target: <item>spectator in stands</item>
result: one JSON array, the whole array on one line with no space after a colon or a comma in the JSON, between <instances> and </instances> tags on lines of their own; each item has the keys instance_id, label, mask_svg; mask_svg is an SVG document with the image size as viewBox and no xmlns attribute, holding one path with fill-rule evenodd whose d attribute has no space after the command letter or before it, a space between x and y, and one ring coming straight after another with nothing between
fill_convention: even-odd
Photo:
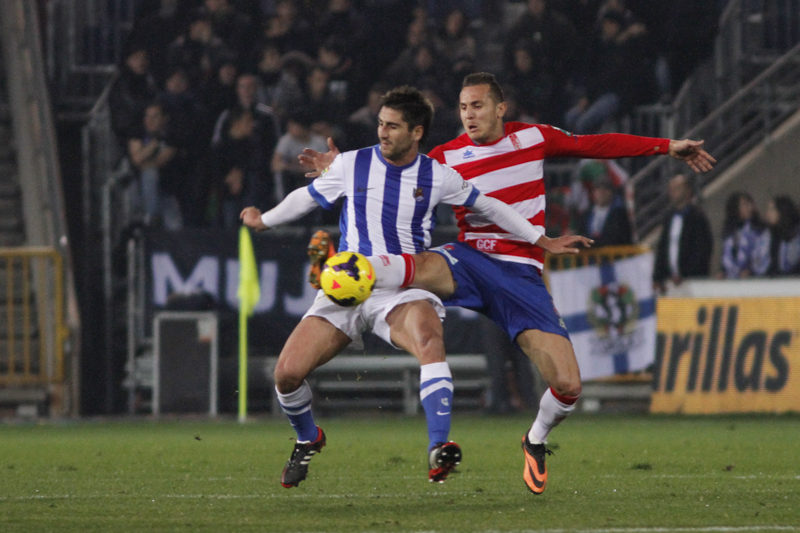
<instances>
[{"instance_id":1,"label":"spectator in stands","mask_svg":"<svg viewBox=\"0 0 800 533\"><path fill-rule=\"evenodd\" d=\"M769 227L769 236L770 240L768 265L766 273L771 276L800 275L800 212L794 202L787 196L780 195L773 198L769 203L764 216Z\"/></svg>"},{"instance_id":2,"label":"spectator in stands","mask_svg":"<svg viewBox=\"0 0 800 533\"><path fill-rule=\"evenodd\" d=\"M297 51L310 55L317 49L316 36L309 22L299 16L296 0L278 0L275 9L275 15L267 20L263 34L263 38L268 42L274 43L279 49L282 55L288 52Z\"/></svg>"},{"instance_id":3,"label":"spectator in stands","mask_svg":"<svg viewBox=\"0 0 800 533\"><path fill-rule=\"evenodd\" d=\"M277 122L271 108L257 101L258 88L258 77L252 74L242 74L236 81L237 104L221 113L215 127L212 143L213 160L212 197L219 200L220 226L227 228L239 225L238 215L245 206L260 203L270 206L275 205L279 192L276 188L269 164L279 137Z\"/></svg>"},{"instance_id":4,"label":"spectator in stands","mask_svg":"<svg viewBox=\"0 0 800 533\"><path fill-rule=\"evenodd\" d=\"M377 83L370 90L367 99L366 104L350 115L345 126L346 138L348 149L355 149L370 145L374 142L377 125L378 117L381 107L381 98L390 88L387 84Z\"/></svg>"},{"instance_id":5,"label":"spectator in stands","mask_svg":"<svg viewBox=\"0 0 800 533\"><path fill-rule=\"evenodd\" d=\"M754 275L762 275L766 273L768 264L769 234L757 211L754 201L749 194L742 192L734 192L729 195L726 204L723 231L722 272L718 275L730 279L739 279L748 278Z\"/></svg>"},{"instance_id":6,"label":"spectator in stands","mask_svg":"<svg viewBox=\"0 0 800 533\"><path fill-rule=\"evenodd\" d=\"M713 242L709 221L703 211L693 203L694 189L692 176L676 175L669 181L668 192L671 208L663 220L660 237L657 244L653 277L654 288L664 294L667 280L678 286L685 278L706 277L710 274L710 264Z\"/></svg>"},{"instance_id":7,"label":"spectator in stands","mask_svg":"<svg viewBox=\"0 0 800 533\"><path fill-rule=\"evenodd\" d=\"M462 126L459 117L456 112L456 108L445 102L440 87L435 81L431 80L432 81L422 82L418 87L424 96L433 104L434 110L433 118L428 132L428 136L424 144L420 145L420 151L426 153L435 147L450 141L455 137Z\"/></svg>"},{"instance_id":8,"label":"spectator in stands","mask_svg":"<svg viewBox=\"0 0 800 533\"><path fill-rule=\"evenodd\" d=\"M168 128L169 136L182 146L186 148L191 155L197 155L199 148L198 144L206 144L197 136L197 126L200 113L200 108L196 98L191 90L190 81L186 72L182 67L171 67L166 73L164 85L164 90L159 93L157 101L162 104L169 118Z\"/></svg>"},{"instance_id":9,"label":"spectator in stands","mask_svg":"<svg viewBox=\"0 0 800 533\"><path fill-rule=\"evenodd\" d=\"M340 140L342 133L341 125L345 119L344 94L340 93L335 93L330 89L330 73L320 66L315 66L309 73L306 79L306 99L303 105L307 113L311 116L313 121L311 127L313 132L325 138L331 137L335 140Z\"/></svg>"},{"instance_id":10,"label":"spectator in stands","mask_svg":"<svg viewBox=\"0 0 800 533\"><path fill-rule=\"evenodd\" d=\"M141 4L129 38L137 39L146 44L151 65L154 74L158 80L163 80L165 74L164 69L166 65L165 54L170 44L181 34L184 24L183 18L185 10L181 11L180 0L160 0L151 2L149 6Z\"/></svg>"},{"instance_id":11,"label":"spectator in stands","mask_svg":"<svg viewBox=\"0 0 800 533\"><path fill-rule=\"evenodd\" d=\"M514 49L514 63L511 71L506 74L507 86L513 88L518 97L518 105L522 113L534 117L537 123L552 123L555 118L550 115L550 111L553 107L552 103L553 99L554 81L546 72L537 71L534 67L534 59L531 51L533 47L530 41L526 39L518 42Z\"/></svg>"},{"instance_id":12,"label":"spectator in stands","mask_svg":"<svg viewBox=\"0 0 800 533\"><path fill-rule=\"evenodd\" d=\"M307 171L300 165L298 157L306 147L319 152L327 151L328 147L326 139L311 130L313 120L308 111L302 108L296 108L288 117L285 134L279 140L272 159L272 170L282 183L285 194L290 192L309 183L309 179L305 177Z\"/></svg>"},{"instance_id":13,"label":"spectator in stands","mask_svg":"<svg viewBox=\"0 0 800 533\"><path fill-rule=\"evenodd\" d=\"M164 89L155 100L162 105L169 118L167 126L167 138L171 139L178 151L174 164L183 169L186 175L197 176L196 167L203 156L208 144L208 137L198 134L202 131L202 109L191 90L189 78L181 67L172 67L167 72ZM200 225L202 213L197 200L202 189L202 179L186 180L184 185L175 195L181 207L184 224L190 226Z\"/></svg>"},{"instance_id":14,"label":"spectator in stands","mask_svg":"<svg viewBox=\"0 0 800 533\"><path fill-rule=\"evenodd\" d=\"M329 77L328 83L331 94L338 102L345 104L347 111L358 107L352 100L359 95L351 90L354 82L359 75L353 59L348 53L347 41L334 36L327 38L319 48L317 58L317 64L327 72Z\"/></svg>"},{"instance_id":15,"label":"spectator in stands","mask_svg":"<svg viewBox=\"0 0 800 533\"><path fill-rule=\"evenodd\" d=\"M456 10L460 11L465 18L471 20L479 19L483 13L485 0L428 0L422 3L426 8L428 14L434 22L440 22L444 20Z\"/></svg>"},{"instance_id":16,"label":"spectator in stands","mask_svg":"<svg viewBox=\"0 0 800 533\"><path fill-rule=\"evenodd\" d=\"M326 40L333 38L349 44L350 49L345 52L358 51L367 42L366 33L366 22L363 16L354 8L352 0L328 0L327 9L320 17L316 25L316 30L319 35L324 36Z\"/></svg>"},{"instance_id":17,"label":"spectator in stands","mask_svg":"<svg viewBox=\"0 0 800 533\"><path fill-rule=\"evenodd\" d=\"M237 104L236 85L238 71L235 62L234 55L225 55L220 58L220 62L213 69L214 76L200 85L197 92L198 101L202 109L202 123L198 135L205 144L212 139L214 128L221 113Z\"/></svg>"},{"instance_id":18,"label":"spectator in stands","mask_svg":"<svg viewBox=\"0 0 800 533\"><path fill-rule=\"evenodd\" d=\"M461 9L456 8L451 10L439 25L439 28L434 38L434 42L439 52L450 64L455 64L459 59L468 58L474 61L476 57L476 41L470 34L468 30L468 21L464 13Z\"/></svg>"},{"instance_id":19,"label":"spectator in stands","mask_svg":"<svg viewBox=\"0 0 800 533\"><path fill-rule=\"evenodd\" d=\"M214 34L220 38L223 42L237 54L238 59L242 61L248 57L251 50L251 46L257 37L256 28L249 16L240 11L228 0L205 0L204 4L210 19Z\"/></svg>"},{"instance_id":20,"label":"spectator in stands","mask_svg":"<svg viewBox=\"0 0 800 533\"><path fill-rule=\"evenodd\" d=\"M628 111L634 106L642 103L654 95L654 73L646 68L646 64L642 54L640 36L635 32L627 36L624 31L624 18L618 11L608 10L603 17L599 36L586 58L586 62L583 70L585 78L584 84L586 93L565 116L566 128L577 134L591 134L599 132L606 120Z\"/></svg>"},{"instance_id":21,"label":"spectator in stands","mask_svg":"<svg viewBox=\"0 0 800 533\"><path fill-rule=\"evenodd\" d=\"M528 0L526 11L507 33L505 38L503 72L510 72L514 69L516 47L519 42L527 39L531 44L530 53L534 61L533 70L552 79L554 84L553 94L558 98L551 103L553 116L562 117L568 103L564 90L574 73L578 55L578 36L572 23L564 15L552 8L546 0Z\"/></svg>"},{"instance_id":22,"label":"spectator in stands","mask_svg":"<svg viewBox=\"0 0 800 533\"><path fill-rule=\"evenodd\" d=\"M537 118L527 113L527 112L520 108L519 101L519 93L513 85L505 85L504 90L506 109L504 120L507 122L515 121L530 124L534 124L538 123Z\"/></svg>"},{"instance_id":23,"label":"spectator in stands","mask_svg":"<svg viewBox=\"0 0 800 533\"><path fill-rule=\"evenodd\" d=\"M127 149L128 142L140 129L145 108L156 97L158 89L156 82L149 69L149 62L145 45L134 41L129 44L124 63L121 67L118 76L114 81L109 93L109 103L112 127L119 143Z\"/></svg>"},{"instance_id":24,"label":"spectator in stands","mask_svg":"<svg viewBox=\"0 0 800 533\"><path fill-rule=\"evenodd\" d=\"M718 26L717 2L690 0L673 0L669 2L642 2L649 7L660 9L663 37L656 40L664 45L664 54L668 63L673 95L677 94L687 77L691 75L695 68L709 57L714 49L714 40Z\"/></svg>"},{"instance_id":25,"label":"spectator in stands","mask_svg":"<svg viewBox=\"0 0 800 533\"><path fill-rule=\"evenodd\" d=\"M143 128L128 141L128 153L131 163L139 172L142 200L147 224L162 224L165 229L173 231L181 229L183 225L181 209L175 195L181 190L186 170L176 165L178 150L173 142L168 137L168 116L161 104L152 103L146 107L143 120Z\"/></svg>"},{"instance_id":26,"label":"spectator in stands","mask_svg":"<svg viewBox=\"0 0 800 533\"><path fill-rule=\"evenodd\" d=\"M428 43L423 43L414 49L410 56L410 63L406 63L405 56L390 66L384 74L382 80L390 86L410 85L418 88L426 84L445 88L448 93L452 93L453 80L449 73L449 66L443 58L438 55L434 46Z\"/></svg>"},{"instance_id":27,"label":"spectator in stands","mask_svg":"<svg viewBox=\"0 0 800 533\"><path fill-rule=\"evenodd\" d=\"M210 18L205 9L200 8L192 11L189 16L186 31L169 45L166 55L166 61L169 66L183 68L189 76L193 87L197 87L213 77L214 66L220 64L224 55L231 53L220 38L214 35Z\"/></svg>"},{"instance_id":28,"label":"spectator in stands","mask_svg":"<svg viewBox=\"0 0 800 533\"><path fill-rule=\"evenodd\" d=\"M423 45L427 44L431 41L429 32L425 21L420 18L415 18L409 25L406 34L405 48L390 62L388 67L384 67L382 78L392 85L390 78L396 77L413 68L418 49Z\"/></svg>"},{"instance_id":29,"label":"spectator in stands","mask_svg":"<svg viewBox=\"0 0 800 533\"><path fill-rule=\"evenodd\" d=\"M257 66L257 73L260 79L260 91L258 96L258 100L263 103L271 106L274 102L277 89L281 76L281 68L282 62L280 53L276 45L272 43L267 43L260 48L256 62Z\"/></svg>"},{"instance_id":30,"label":"spectator in stands","mask_svg":"<svg viewBox=\"0 0 800 533\"><path fill-rule=\"evenodd\" d=\"M308 73L314 66L314 61L308 56L302 52L294 51L282 55L281 76L275 89L274 98L272 105L277 115L283 120L295 109L302 106L304 101L306 78Z\"/></svg>"},{"instance_id":31,"label":"spectator in stands","mask_svg":"<svg viewBox=\"0 0 800 533\"><path fill-rule=\"evenodd\" d=\"M629 245L633 243L631 226L628 212L621 198L615 194L614 186L610 178L606 175L602 175L595 181L592 193L592 205L583 223L582 231L578 233L594 239L594 247L617 245Z\"/></svg>"}]
</instances>

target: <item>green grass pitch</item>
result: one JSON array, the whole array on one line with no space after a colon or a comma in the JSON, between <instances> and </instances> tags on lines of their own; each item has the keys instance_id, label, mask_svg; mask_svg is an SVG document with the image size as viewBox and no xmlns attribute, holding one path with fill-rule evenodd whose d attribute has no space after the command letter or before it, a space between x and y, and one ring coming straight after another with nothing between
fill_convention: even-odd
<instances>
[{"instance_id":1,"label":"green grass pitch","mask_svg":"<svg viewBox=\"0 0 800 533\"><path fill-rule=\"evenodd\" d=\"M521 477L523 461L519 440L531 421L530 416L493 418L455 413L451 435L463 447L464 459L459 472L442 485L427 482L425 420L387 415L321 419L329 444L311 463L308 479L295 489L282 489L278 478L293 445L293 432L285 420L258 419L242 425L230 420L212 422L192 421L79 422L0 426L0 532L174 532L268 532L525 531L621 533L800 531L800 417L727 417L573 416L550 436L556 454L548 459L550 485L543 496L528 494Z\"/></svg>"}]
</instances>

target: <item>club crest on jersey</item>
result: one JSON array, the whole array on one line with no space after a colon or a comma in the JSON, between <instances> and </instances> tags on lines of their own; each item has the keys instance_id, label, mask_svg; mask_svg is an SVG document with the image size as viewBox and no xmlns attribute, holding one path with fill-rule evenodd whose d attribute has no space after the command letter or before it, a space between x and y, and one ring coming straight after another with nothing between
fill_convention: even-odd
<instances>
[{"instance_id":1,"label":"club crest on jersey","mask_svg":"<svg viewBox=\"0 0 800 533\"><path fill-rule=\"evenodd\" d=\"M415 188L413 191L413 196L415 200L415 201L419 202L423 201L424 197L424 193L423 188Z\"/></svg>"},{"instance_id":2,"label":"club crest on jersey","mask_svg":"<svg viewBox=\"0 0 800 533\"><path fill-rule=\"evenodd\" d=\"M516 150L521 150L522 146L518 138L515 133L509 136L509 139Z\"/></svg>"},{"instance_id":3,"label":"club crest on jersey","mask_svg":"<svg viewBox=\"0 0 800 533\"><path fill-rule=\"evenodd\" d=\"M469 159L475 157L475 153L468 149L464 151L464 152L462 155L463 159Z\"/></svg>"}]
</instances>

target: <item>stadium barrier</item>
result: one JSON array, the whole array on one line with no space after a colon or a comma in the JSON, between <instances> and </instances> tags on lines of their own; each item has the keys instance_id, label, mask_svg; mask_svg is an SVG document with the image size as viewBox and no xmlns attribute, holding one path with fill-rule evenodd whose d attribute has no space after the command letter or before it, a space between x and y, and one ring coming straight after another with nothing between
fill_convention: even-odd
<instances>
[{"instance_id":1,"label":"stadium barrier","mask_svg":"<svg viewBox=\"0 0 800 533\"><path fill-rule=\"evenodd\" d=\"M684 296L660 298L658 308L658 328L651 412L696 414L758 412L780 413L800 410L800 374L795 370L800 364L800 348L797 318L800 314L800 279L769 280L763 279L726 281L710 280L684 283L680 288Z\"/></svg>"},{"instance_id":2,"label":"stadium barrier","mask_svg":"<svg viewBox=\"0 0 800 533\"><path fill-rule=\"evenodd\" d=\"M64 322L64 291L62 258L55 249L47 247L17 247L13 248L0 248L0 386L10 387L44 385L63 382L64 378L64 342L69 334Z\"/></svg>"},{"instance_id":3,"label":"stadium barrier","mask_svg":"<svg viewBox=\"0 0 800 533\"><path fill-rule=\"evenodd\" d=\"M393 409L402 408L402 413L413 416L419 412L420 405L419 394L419 361L411 355L340 355L311 372L307 380L315 395L315 409L335 411L344 409L363 408ZM454 391L453 404L457 407L481 407L483 394L489 385L487 360L485 354L458 354L448 356L447 361L452 372ZM278 357L267 357L265 371L270 389L274 390L273 374ZM278 401L277 395L273 393L271 407L272 416L284 417Z\"/></svg>"}]
</instances>

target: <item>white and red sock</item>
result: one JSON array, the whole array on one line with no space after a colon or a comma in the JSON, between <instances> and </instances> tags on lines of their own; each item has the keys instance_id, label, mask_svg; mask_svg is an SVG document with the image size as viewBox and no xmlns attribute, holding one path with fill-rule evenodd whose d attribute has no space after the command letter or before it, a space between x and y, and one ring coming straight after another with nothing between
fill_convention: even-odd
<instances>
[{"instance_id":1,"label":"white and red sock","mask_svg":"<svg viewBox=\"0 0 800 533\"><path fill-rule=\"evenodd\" d=\"M376 278L375 288L401 288L409 286L413 282L415 275L415 262L412 254L404 254L400 255L386 255L372 256L368 258L372 265L375 272Z\"/></svg>"},{"instance_id":2,"label":"white and red sock","mask_svg":"<svg viewBox=\"0 0 800 533\"><path fill-rule=\"evenodd\" d=\"M528 438L531 444L538 444L546 442L547 437L552 429L567 417L575 408L575 404L578 399L578 397L560 395L549 387L540 400L539 410L536 418L528 434Z\"/></svg>"}]
</instances>

